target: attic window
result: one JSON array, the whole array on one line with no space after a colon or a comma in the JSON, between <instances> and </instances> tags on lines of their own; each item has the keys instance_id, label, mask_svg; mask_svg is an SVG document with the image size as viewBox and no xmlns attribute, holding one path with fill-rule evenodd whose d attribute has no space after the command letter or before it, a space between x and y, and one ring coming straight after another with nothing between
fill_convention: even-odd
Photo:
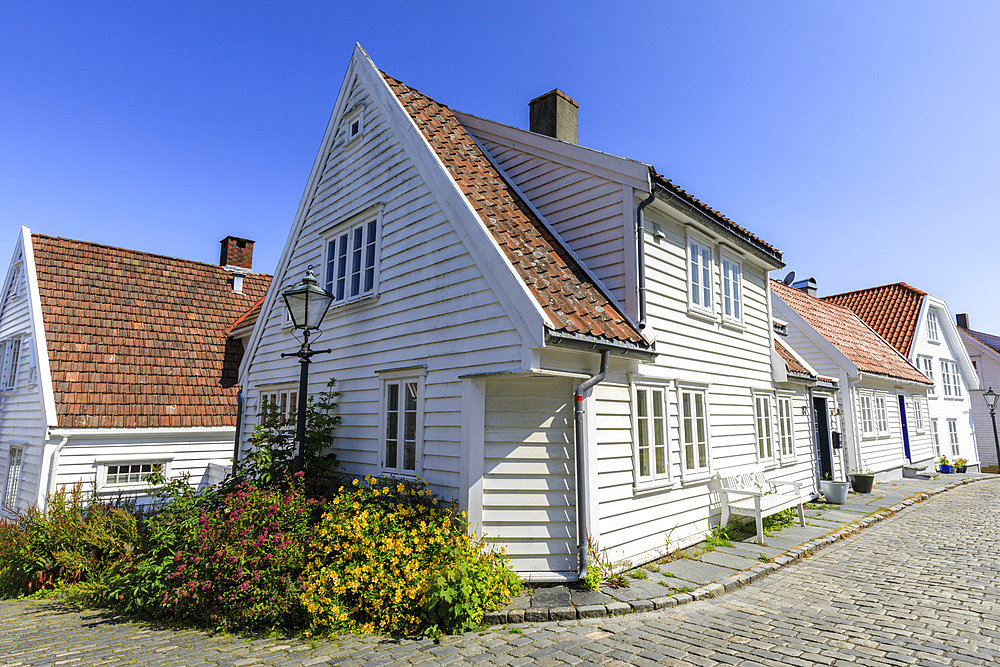
<instances>
[{"instance_id":1,"label":"attic window","mask_svg":"<svg viewBox=\"0 0 1000 667\"><path fill-rule=\"evenodd\" d=\"M18 263L12 267L10 281L8 285L6 298L12 298L18 296L21 292L20 288L22 280L22 264Z\"/></svg>"},{"instance_id":2,"label":"attic window","mask_svg":"<svg viewBox=\"0 0 1000 667\"><path fill-rule=\"evenodd\" d=\"M345 142L349 143L364 133L364 106L359 106L354 109L344 116L345 138Z\"/></svg>"}]
</instances>

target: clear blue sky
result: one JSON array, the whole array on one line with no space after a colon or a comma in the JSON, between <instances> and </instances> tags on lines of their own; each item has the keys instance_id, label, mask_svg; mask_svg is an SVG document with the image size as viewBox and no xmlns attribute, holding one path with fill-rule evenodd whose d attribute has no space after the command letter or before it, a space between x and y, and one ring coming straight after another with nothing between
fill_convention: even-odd
<instances>
[{"instance_id":1,"label":"clear blue sky","mask_svg":"<svg viewBox=\"0 0 1000 667\"><path fill-rule=\"evenodd\" d=\"M220 239L229 234L255 239L255 271L274 271L355 42L362 43L379 68L454 108L525 128L528 100L557 86L579 101L581 144L653 164L666 177L784 251L788 269L818 279L821 295L903 280L947 300L953 313L969 312L974 328L1000 333L996 223L1000 218L1000 2L865 1L861 2L362 2L0 2L0 248L13 246L18 228L216 263Z\"/></svg>"}]
</instances>

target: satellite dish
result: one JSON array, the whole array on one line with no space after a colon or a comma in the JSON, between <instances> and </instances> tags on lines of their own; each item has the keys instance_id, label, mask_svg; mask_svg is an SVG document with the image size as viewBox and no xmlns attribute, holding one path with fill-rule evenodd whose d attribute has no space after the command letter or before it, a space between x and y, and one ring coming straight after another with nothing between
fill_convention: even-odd
<instances>
[{"instance_id":1,"label":"satellite dish","mask_svg":"<svg viewBox=\"0 0 1000 667\"><path fill-rule=\"evenodd\" d=\"M795 278L795 271L790 271L784 278L782 281L782 285L789 286L794 282Z\"/></svg>"}]
</instances>

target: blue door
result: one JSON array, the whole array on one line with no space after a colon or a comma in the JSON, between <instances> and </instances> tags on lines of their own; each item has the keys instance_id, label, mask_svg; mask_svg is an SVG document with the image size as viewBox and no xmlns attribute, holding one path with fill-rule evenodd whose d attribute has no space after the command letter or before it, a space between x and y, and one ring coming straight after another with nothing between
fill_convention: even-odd
<instances>
[{"instance_id":1,"label":"blue door","mask_svg":"<svg viewBox=\"0 0 1000 667\"><path fill-rule=\"evenodd\" d=\"M908 462L912 462L908 432L908 428L905 405L905 397L901 395L898 396L900 418L905 456Z\"/></svg>"}]
</instances>

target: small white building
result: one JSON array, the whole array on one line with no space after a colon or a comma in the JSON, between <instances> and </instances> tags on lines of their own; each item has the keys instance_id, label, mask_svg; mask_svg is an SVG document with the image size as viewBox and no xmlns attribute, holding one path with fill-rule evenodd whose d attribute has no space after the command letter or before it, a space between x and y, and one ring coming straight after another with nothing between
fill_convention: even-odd
<instances>
[{"instance_id":1,"label":"small white building","mask_svg":"<svg viewBox=\"0 0 1000 667\"><path fill-rule=\"evenodd\" d=\"M843 466L850 472L872 471L881 481L902 477L904 467L922 467L932 462L934 457L931 429L926 410L927 392L932 383L909 363L901 354L847 308L815 297L815 281L810 280L800 289L771 280L775 316L788 322L788 339L798 353L819 373L836 379L839 385L841 410L834 428Z\"/></svg>"},{"instance_id":2,"label":"small white building","mask_svg":"<svg viewBox=\"0 0 1000 667\"><path fill-rule=\"evenodd\" d=\"M806 373L791 379L774 343L767 272L782 265L779 251L663 178L648 165L578 146L575 103L558 90L531 101L532 132L459 113L379 71L360 47L355 48L344 82L240 371L247 394L242 437L246 444L263 401L289 397L297 388L298 364L280 356L298 348L279 294L299 282L310 264L335 299L315 344L334 353L313 357L309 391L316 392L333 376L341 393L335 452L346 473L422 478L440 495L458 500L477 532L503 547L521 575L538 580L575 580L588 539L596 540L612 560L640 561L701 540L721 514L710 484L715 476L760 470L775 478L803 482L812 497L819 474L806 386L823 384Z\"/></svg>"},{"instance_id":3,"label":"small white building","mask_svg":"<svg viewBox=\"0 0 1000 667\"><path fill-rule=\"evenodd\" d=\"M237 370L244 344L226 333L231 324L264 296L271 277L250 272L253 242L231 236L223 241L221 267L96 244L34 234L22 227L16 243L0 301L0 486L0 512L6 516L34 505L42 508L54 489L81 482L105 495L135 495L147 487L143 479L157 466L170 477L190 473L193 484L211 481L213 464L227 466L234 452L237 408Z\"/></svg>"},{"instance_id":4,"label":"small white building","mask_svg":"<svg viewBox=\"0 0 1000 667\"><path fill-rule=\"evenodd\" d=\"M951 462L960 457L966 459L970 467L977 469L979 465L972 411L972 392L979 389L979 379L945 302L905 283L896 283L823 297L825 301L848 307L935 384L927 389L927 409L935 455L948 457ZM920 416L910 414L910 421Z\"/></svg>"},{"instance_id":5,"label":"small white building","mask_svg":"<svg viewBox=\"0 0 1000 667\"><path fill-rule=\"evenodd\" d=\"M978 388L970 388L970 404L975 427L978 458L982 466L996 466L998 461L996 438L990 412L983 395L986 390L991 388L996 392L1000 392L1000 336L971 329L968 314L957 314L956 319L959 333L964 347L977 374Z\"/></svg>"}]
</instances>

